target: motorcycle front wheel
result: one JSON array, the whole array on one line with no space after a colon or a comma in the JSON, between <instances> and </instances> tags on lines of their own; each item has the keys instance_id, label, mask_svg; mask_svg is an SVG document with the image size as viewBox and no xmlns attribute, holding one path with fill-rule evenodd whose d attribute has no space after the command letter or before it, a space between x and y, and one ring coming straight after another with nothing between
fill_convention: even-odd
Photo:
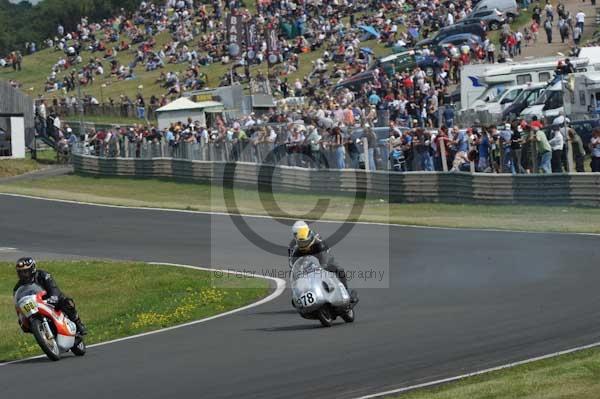
<instances>
[{"instance_id":1,"label":"motorcycle front wheel","mask_svg":"<svg viewBox=\"0 0 600 399\"><path fill-rule=\"evenodd\" d=\"M322 326L327 327L331 327L333 323L333 317L330 310L327 306L324 306L323 308L318 311L318 318L322 325Z\"/></svg>"},{"instance_id":2,"label":"motorcycle front wheel","mask_svg":"<svg viewBox=\"0 0 600 399\"><path fill-rule=\"evenodd\" d=\"M47 336L42 320L38 319L32 319L30 323L30 328L38 344L49 359L53 361L57 361L60 360L60 351L55 337L49 338Z\"/></svg>"}]
</instances>

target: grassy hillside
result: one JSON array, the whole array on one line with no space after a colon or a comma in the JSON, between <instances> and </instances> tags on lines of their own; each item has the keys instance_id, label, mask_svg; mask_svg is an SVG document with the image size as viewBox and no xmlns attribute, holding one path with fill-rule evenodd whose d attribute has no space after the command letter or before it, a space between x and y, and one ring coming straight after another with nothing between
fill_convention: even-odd
<instances>
[{"instance_id":1,"label":"grassy hillside","mask_svg":"<svg viewBox=\"0 0 600 399\"><path fill-rule=\"evenodd\" d=\"M159 96L166 94L166 90L156 82L161 72L178 72L182 75L187 68L188 63L174 64L166 64L163 69L152 71L145 71L142 64L135 68L136 79L127 81L118 80L113 77L109 76L109 62L103 62L105 69L105 77L96 79L91 85L82 87L82 95L90 94L94 96L100 101L106 101L109 97L115 100L122 94L133 97L139 92L139 86L144 87L141 91L144 97L148 98L153 95ZM32 55L25 56L22 71L15 72L8 68L0 69L0 79L5 80L14 79L22 84L22 90L35 97L42 95L47 98L63 97L63 92L44 92L44 84L53 66L63 54L53 49L45 49ZM301 79L311 71L312 67L311 62L322 56L323 48L314 52L299 55L300 61L300 69L287 77L290 80ZM224 65L220 63L200 67L200 71L206 74L208 78L208 87L218 87L220 77L229 72L231 65ZM361 43L365 47L371 47L377 56L386 55L392 51L373 40ZM127 65L133 60L134 54L129 51L118 53L116 59L120 64ZM162 32L155 36L157 43L154 49L159 49L170 40L170 32ZM95 57L102 57L102 53L93 53L83 50L81 54L84 63ZM254 76L260 70L266 75L268 66L264 62L261 66L251 66L251 72ZM199 41L195 40L187 46L191 48L197 47ZM58 73L58 79L62 79L70 70Z\"/></svg>"},{"instance_id":2,"label":"grassy hillside","mask_svg":"<svg viewBox=\"0 0 600 399\"><path fill-rule=\"evenodd\" d=\"M156 82L161 72L178 72L182 74L186 71L188 63L168 64L162 69L146 72L142 64L135 68L135 79L127 81L121 81L109 76L109 62L103 62L105 69L105 77L96 79L91 85L82 87L82 95L89 94L95 96L98 100L107 102L108 98L118 101L119 96L123 94L132 97L141 92L146 99L153 95L159 96L166 94L166 90ZM63 54L53 49L45 49L35 54L25 57L23 64L23 70L15 72L8 68L0 69L0 78L5 80L14 79L22 84L22 90L35 97L42 95L49 99L59 96L63 96L63 92L44 92L44 84L53 66ZM314 52L299 55L300 67L298 71L289 75L288 79L292 82L297 78L301 79L312 70L312 62L321 56L324 49L320 49ZM218 87L220 77L229 72L231 65L215 64L200 67L200 71L206 74L208 78L208 87ZM378 57L391 53L391 49L387 48L374 40L361 43L361 47L370 47ZM116 58L120 64L127 65L133 60L135 49L124 52L120 52ZM154 49L159 49L170 41L170 32L163 32L155 36L157 43ZM525 10L512 26L518 28L529 22L531 14ZM102 57L103 53L93 53L83 50L82 57L84 63L95 57ZM259 66L253 66L250 72L254 75L260 70L266 75L268 67L265 63ZM188 44L189 48L197 48L198 39ZM58 73L58 79L62 79L71 70ZM492 40L498 41L498 33L494 31L491 35ZM247 2L247 6L253 10L254 2Z\"/></svg>"}]
</instances>

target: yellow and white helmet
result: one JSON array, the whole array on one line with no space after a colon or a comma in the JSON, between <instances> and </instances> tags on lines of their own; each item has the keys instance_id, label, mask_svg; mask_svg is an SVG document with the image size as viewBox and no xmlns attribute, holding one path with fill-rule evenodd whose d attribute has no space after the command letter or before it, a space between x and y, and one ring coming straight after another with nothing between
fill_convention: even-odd
<instances>
[{"instance_id":1,"label":"yellow and white helmet","mask_svg":"<svg viewBox=\"0 0 600 399\"><path fill-rule=\"evenodd\" d=\"M294 238L295 238L299 228L304 227L308 227L308 225L305 221L299 220L300 221L296 221L292 227L292 231Z\"/></svg>"},{"instance_id":2,"label":"yellow and white helmet","mask_svg":"<svg viewBox=\"0 0 600 399\"><path fill-rule=\"evenodd\" d=\"M302 221L297 221L292 228L293 232L294 238L299 249L302 250L309 248L314 242L316 238L316 234L314 232L306 223Z\"/></svg>"}]
</instances>

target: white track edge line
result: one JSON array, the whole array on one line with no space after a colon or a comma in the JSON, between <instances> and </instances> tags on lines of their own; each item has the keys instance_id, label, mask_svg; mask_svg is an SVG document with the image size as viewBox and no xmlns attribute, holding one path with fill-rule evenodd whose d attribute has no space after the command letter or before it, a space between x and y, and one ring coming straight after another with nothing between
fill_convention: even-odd
<instances>
[{"instance_id":1,"label":"white track edge line","mask_svg":"<svg viewBox=\"0 0 600 399\"><path fill-rule=\"evenodd\" d=\"M217 272L240 276L244 276L256 278L260 278L272 281L276 283L276 288L271 294L266 297L242 307L201 319L169 327L116 339L98 343L87 346L89 348L98 347L161 333L206 322L227 316L262 305L275 299L281 295L284 291L287 283L282 279L272 277L234 271L208 268L197 266L163 262L146 262L151 265L161 265L175 267L192 269L213 272ZM37 356L1 363L0 367L17 363L22 363L27 361L47 357L44 355Z\"/></svg>"},{"instance_id":2,"label":"white track edge line","mask_svg":"<svg viewBox=\"0 0 600 399\"><path fill-rule=\"evenodd\" d=\"M367 395L355 398L356 399L369 399L378 398L386 396L405 393L417 389L430 387L447 383L463 380L468 378L506 369L518 366L552 358L581 351L583 350L595 348L600 346L600 342L595 342L595 343L564 350L523 360L473 372L456 376L446 378L401 388L381 392Z\"/></svg>"},{"instance_id":3,"label":"white track edge line","mask_svg":"<svg viewBox=\"0 0 600 399\"><path fill-rule=\"evenodd\" d=\"M0 196L6 196L72 204L99 207L148 211L156 211L205 215L226 216L237 216L247 218L263 219L296 220L298 219L286 217L273 217L266 215L256 215L250 214L191 210L164 208L118 205L52 198L21 194L0 192ZM420 229L437 230L464 231L473 231L509 233L536 234L569 235L600 236L600 233L576 232L549 232L520 230L502 229L493 229L460 227L428 226L405 224L359 221L348 222L336 220L319 219L315 222L321 223L336 224L350 223L357 225L369 225Z\"/></svg>"}]
</instances>

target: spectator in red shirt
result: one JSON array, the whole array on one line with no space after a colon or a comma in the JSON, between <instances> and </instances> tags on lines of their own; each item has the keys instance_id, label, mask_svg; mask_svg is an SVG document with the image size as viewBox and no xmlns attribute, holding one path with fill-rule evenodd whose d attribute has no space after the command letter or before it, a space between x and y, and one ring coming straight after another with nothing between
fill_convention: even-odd
<instances>
[{"instance_id":1,"label":"spectator in red shirt","mask_svg":"<svg viewBox=\"0 0 600 399\"><path fill-rule=\"evenodd\" d=\"M409 98L413 96L414 90L414 84L412 78L409 74L406 74L406 75L403 80L403 85Z\"/></svg>"},{"instance_id":2,"label":"spectator in red shirt","mask_svg":"<svg viewBox=\"0 0 600 399\"><path fill-rule=\"evenodd\" d=\"M543 124L542 122L538 120L537 116L533 116L532 121L530 124L531 128L534 129L534 128L541 129L543 128Z\"/></svg>"}]
</instances>

